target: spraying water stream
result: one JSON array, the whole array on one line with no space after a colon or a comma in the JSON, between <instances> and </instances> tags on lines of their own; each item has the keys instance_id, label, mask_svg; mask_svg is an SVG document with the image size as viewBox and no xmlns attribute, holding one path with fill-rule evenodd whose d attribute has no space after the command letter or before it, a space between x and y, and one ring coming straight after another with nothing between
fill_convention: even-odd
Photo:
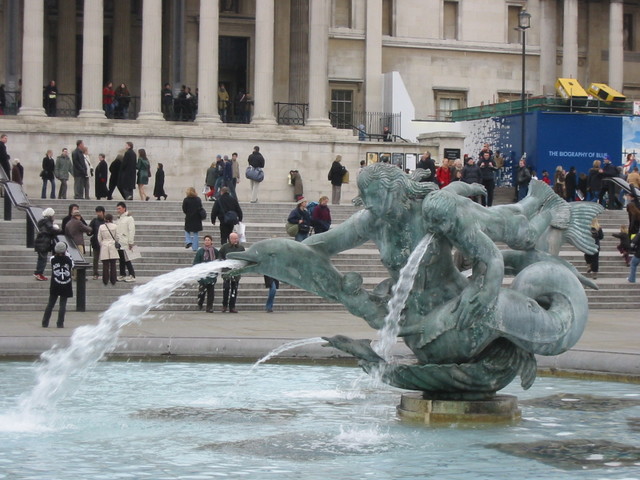
<instances>
[{"instance_id":1,"label":"spraying water stream","mask_svg":"<svg viewBox=\"0 0 640 480\"><path fill-rule=\"evenodd\" d=\"M86 325L75 329L70 339L70 345L66 348L49 350L41 355L41 362L37 368L36 386L19 402L19 415L28 418L39 415L48 410L54 409L57 403L71 392L74 381L83 375L107 353L115 348L122 328L130 323L139 323L145 314L168 298L176 289L188 282L197 280L206 276L210 273L219 272L227 268L240 268L245 262L234 260L203 263L191 267L179 269L159 276L145 284L135 287L131 293L122 296L111 305L101 316L97 325Z\"/></svg>"},{"instance_id":2,"label":"spraying water stream","mask_svg":"<svg viewBox=\"0 0 640 480\"><path fill-rule=\"evenodd\" d=\"M383 328L378 332L379 340L374 349L381 357L387 360L391 357L391 351L397 340L397 336L399 332L402 313L409 295L413 286L420 262L426 251L432 239L432 235L426 235L419 243L409 257L406 263L401 269L397 283L392 287L392 296L388 303L388 312L385 318Z\"/></svg>"}]
</instances>

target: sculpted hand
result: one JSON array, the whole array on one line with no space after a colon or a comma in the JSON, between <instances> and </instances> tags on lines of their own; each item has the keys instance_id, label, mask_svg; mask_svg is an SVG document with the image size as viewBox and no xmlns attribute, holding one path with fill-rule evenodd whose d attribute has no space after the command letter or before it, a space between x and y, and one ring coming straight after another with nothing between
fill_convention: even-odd
<instances>
[{"instance_id":1,"label":"sculpted hand","mask_svg":"<svg viewBox=\"0 0 640 480\"><path fill-rule=\"evenodd\" d=\"M458 304L452 313L457 314L457 329L462 330L469 328L475 323L483 320L486 316L494 307L497 300L497 295L489 289L483 289L474 284L472 284L463 291Z\"/></svg>"}]
</instances>

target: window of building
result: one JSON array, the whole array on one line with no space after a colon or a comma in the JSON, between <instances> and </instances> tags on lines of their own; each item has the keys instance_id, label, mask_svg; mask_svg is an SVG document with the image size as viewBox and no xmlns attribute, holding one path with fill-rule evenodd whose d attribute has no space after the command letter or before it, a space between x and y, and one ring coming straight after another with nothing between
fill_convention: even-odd
<instances>
[{"instance_id":1,"label":"window of building","mask_svg":"<svg viewBox=\"0 0 640 480\"><path fill-rule=\"evenodd\" d=\"M393 0L383 0L382 5L382 34L390 36L393 35Z\"/></svg>"},{"instance_id":2,"label":"window of building","mask_svg":"<svg viewBox=\"0 0 640 480\"><path fill-rule=\"evenodd\" d=\"M508 22L507 27L507 42L511 44L516 44L521 43L521 38L522 34L518 27L519 27L519 14L522 10L522 6L516 5L518 6L508 6L507 18Z\"/></svg>"},{"instance_id":3,"label":"window of building","mask_svg":"<svg viewBox=\"0 0 640 480\"><path fill-rule=\"evenodd\" d=\"M436 113L436 117L438 121L447 121L451 120L451 112L459 109L466 108L466 99L467 93L465 91L434 90L435 97Z\"/></svg>"},{"instance_id":4,"label":"window of building","mask_svg":"<svg viewBox=\"0 0 640 480\"><path fill-rule=\"evenodd\" d=\"M443 39L451 39L458 40L458 1L449 1L445 0L443 6Z\"/></svg>"},{"instance_id":5,"label":"window of building","mask_svg":"<svg viewBox=\"0 0 640 480\"><path fill-rule=\"evenodd\" d=\"M331 122L334 127L339 128L350 128L353 123L353 90L341 89L331 89Z\"/></svg>"},{"instance_id":6,"label":"window of building","mask_svg":"<svg viewBox=\"0 0 640 480\"><path fill-rule=\"evenodd\" d=\"M629 51L634 51L634 39L633 18L633 14L623 14L623 46L624 50Z\"/></svg>"},{"instance_id":7,"label":"window of building","mask_svg":"<svg viewBox=\"0 0 640 480\"><path fill-rule=\"evenodd\" d=\"M350 28L352 27L351 18L352 20L352 0L334 0L333 5L333 24L335 27Z\"/></svg>"},{"instance_id":8,"label":"window of building","mask_svg":"<svg viewBox=\"0 0 640 480\"><path fill-rule=\"evenodd\" d=\"M521 100L521 92L498 92L498 103L517 101Z\"/></svg>"},{"instance_id":9,"label":"window of building","mask_svg":"<svg viewBox=\"0 0 640 480\"><path fill-rule=\"evenodd\" d=\"M236 13L236 14L240 12L240 0L221 0L219 4L219 12L222 13Z\"/></svg>"}]
</instances>

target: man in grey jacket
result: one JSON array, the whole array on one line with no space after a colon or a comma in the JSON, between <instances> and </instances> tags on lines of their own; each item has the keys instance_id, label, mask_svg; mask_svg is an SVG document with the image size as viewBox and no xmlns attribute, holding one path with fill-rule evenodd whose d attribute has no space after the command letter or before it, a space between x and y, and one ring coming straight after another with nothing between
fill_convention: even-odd
<instances>
[{"instance_id":1,"label":"man in grey jacket","mask_svg":"<svg viewBox=\"0 0 640 480\"><path fill-rule=\"evenodd\" d=\"M55 177L59 180L60 184L58 195L58 199L66 199L68 180L73 171L72 163L67 149L66 147L62 149L61 155L56 158L54 173Z\"/></svg>"}]
</instances>

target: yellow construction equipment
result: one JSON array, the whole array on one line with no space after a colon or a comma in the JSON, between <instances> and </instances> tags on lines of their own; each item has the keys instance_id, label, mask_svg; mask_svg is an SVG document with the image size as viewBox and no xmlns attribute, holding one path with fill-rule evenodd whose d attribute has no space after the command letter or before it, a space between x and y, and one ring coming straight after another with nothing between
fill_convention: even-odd
<instances>
[{"instance_id":1,"label":"yellow construction equipment","mask_svg":"<svg viewBox=\"0 0 640 480\"><path fill-rule=\"evenodd\" d=\"M607 85L602 83L591 83L587 90L589 94L601 100L609 102L616 101L625 101L626 97L621 93Z\"/></svg>"},{"instance_id":2,"label":"yellow construction equipment","mask_svg":"<svg viewBox=\"0 0 640 480\"><path fill-rule=\"evenodd\" d=\"M576 79L568 78L558 78L555 85L556 90L561 97L566 100L573 99L581 99L588 100L588 94Z\"/></svg>"}]
</instances>

